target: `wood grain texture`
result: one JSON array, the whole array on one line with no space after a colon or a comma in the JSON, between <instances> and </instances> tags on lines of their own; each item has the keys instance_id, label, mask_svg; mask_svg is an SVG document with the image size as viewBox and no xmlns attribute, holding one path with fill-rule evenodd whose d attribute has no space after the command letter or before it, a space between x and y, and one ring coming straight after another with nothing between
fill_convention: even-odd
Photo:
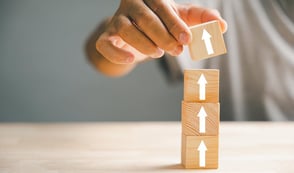
<instances>
[{"instance_id":1,"label":"wood grain texture","mask_svg":"<svg viewBox=\"0 0 294 173\"><path fill-rule=\"evenodd\" d=\"M219 70L213 69L201 69L197 70L187 69L188 70L184 70L184 101L189 102L199 102L199 103L203 102L214 103L218 103L219 101ZM206 87L206 99L204 100L200 100L199 97L199 88L198 81L202 73L205 77L207 82Z\"/></svg>"},{"instance_id":2,"label":"wood grain texture","mask_svg":"<svg viewBox=\"0 0 294 173\"><path fill-rule=\"evenodd\" d=\"M182 153L183 151L182 158L182 163L185 168L210 169L214 169L218 168L218 140L218 136L190 136L182 135L182 141L183 139L182 146ZM201 141L205 141L204 142L207 148L206 155L206 166L204 167L200 167L199 164L199 156L198 145L199 147Z\"/></svg>"},{"instance_id":3,"label":"wood grain texture","mask_svg":"<svg viewBox=\"0 0 294 173\"><path fill-rule=\"evenodd\" d=\"M185 170L181 165L180 154L181 142L181 122L175 122L97 122L95 123L0 123L0 173L7 173L105 173L116 173L120 172L129 173L159 173L208 172L200 170ZM216 170L209 170L208 173L234 173L238 172L247 173L294 173L294 165L294 122L221 122L220 126L219 143L219 168Z\"/></svg>"},{"instance_id":4,"label":"wood grain texture","mask_svg":"<svg viewBox=\"0 0 294 173\"><path fill-rule=\"evenodd\" d=\"M205 103L187 102L183 101L182 104L182 118L181 116L182 122L182 133L189 136L195 136L193 135L200 136L217 136L219 133L220 110L220 106L219 103ZM205 121L206 125L206 129L205 133L200 133L199 130L199 117L196 116L199 112L202 106L205 110L207 114L206 120Z\"/></svg>"},{"instance_id":5,"label":"wood grain texture","mask_svg":"<svg viewBox=\"0 0 294 173\"><path fill-rule=\"evenodd\" d=\"M223 37L220 26L218 21L212 21L206 23L194 26L190 28L192 35L192 40L190 44L189 45L190 55L193 60L200 60L206 58L212 57L226 53L226 49ZM207 51L206 46L204 40L202 40L202 36L204 28L211 36L210 40L211 42L214 53L209 55Z\"/></svg>"}]
</instances>

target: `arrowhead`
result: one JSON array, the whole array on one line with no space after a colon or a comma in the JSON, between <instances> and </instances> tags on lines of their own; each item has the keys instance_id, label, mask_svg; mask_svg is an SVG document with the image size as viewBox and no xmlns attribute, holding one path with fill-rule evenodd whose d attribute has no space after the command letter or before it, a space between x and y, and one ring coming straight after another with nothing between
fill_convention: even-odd
<instances>
[{"instance_id":1,"label":"arrowhead","mask_svg":"<svg viewBox=\"0 0 294 173\"><path fill-rule=\"evenodd\" d=\"M203 140L202 140L200 144L199 143L198 151L206 151L207 149L207 148Z\"/></svg>"},{"instance_id":2,"label":"arrowhead","mask_svg":"<svg viewBox=\"0 0 294 173\"><path fill-rule=\"evenodd\" d=\"M204 108L205 107L201 107L201 108L198 114L196 115L199 117L207 117L207 114Z\"/></svg>"},{"instance_id":3,"label":"arrowhead","mask_svg":"<svg viewBox=\"0 0 294 173\"><path fill-rule=\"evenodd\" d=\"M201 85L202 84L207 84L207 82L205 77L202 73L197 83Z\"/></svg>"},{"instance_id":4,"label":"arrowhead","mask_svg":"<svg viewBox=\"0 0 294 173\"><path fill-rule=\"evenodd\" d=\"M203 29L202 40L210 39L211 37L211 35L206 31L208 30Z\"/></svg>"}]
</instances>

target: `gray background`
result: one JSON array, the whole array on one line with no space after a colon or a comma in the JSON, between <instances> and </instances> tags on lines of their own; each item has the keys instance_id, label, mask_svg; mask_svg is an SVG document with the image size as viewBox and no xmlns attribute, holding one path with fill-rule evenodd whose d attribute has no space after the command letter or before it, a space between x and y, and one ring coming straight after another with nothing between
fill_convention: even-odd
<instances>
[{"instance_id":1,"label":"gray background","mask_svg":"<svg viewBox=\"0 0 294 173\"><path fill-rule=\"evenodd\" d=\"M118 0L105 1L93 0L82 1L78 0L52 0L48 1L42 0L27 0L23 1L15 0L4 1L0 0L0 107L0 121L108 121L115 120L119 121L160 120L180 120L180 106L182 98L182 84L171 86L167 83L156 62L154 61L139 66L128 76L118 79L111 79L103 76L95 71L88 63L85 57L84 48L85 41L103 18L112 14L119 4Z\"/></svg>"}]
</instances>

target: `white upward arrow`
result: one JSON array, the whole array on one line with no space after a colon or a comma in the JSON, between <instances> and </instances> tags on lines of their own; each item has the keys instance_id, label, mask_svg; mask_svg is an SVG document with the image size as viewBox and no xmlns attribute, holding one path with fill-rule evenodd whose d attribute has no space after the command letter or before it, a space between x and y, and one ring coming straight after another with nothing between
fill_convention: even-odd
<instances>
[{"instance_id":1,"label":"white upward arrow","mask_svg":"<svg viewBox=\"0 0 294 173\"><path fill-rule=\"evenodd\" d=\"M207 147L206 147L204 142L203 139L198 147L199 155L199 166L201 167L205 167L206 165L206 155Z\"/></svg>"},{"instance_id":2,"label":"white upward arrow","mask_svg":"<svg viewBox=\"0 0 294 173\"><path fill-rule=\"evenodd\" d=\"M205 43L208 55L210 55L214 53L214 51L212 47L211 40L210 41L211 35L204 29L203 28L202 40L204 40L204 44Z\"/></svg>"},{"instance_id":3,"label":"white upward arrow","mask_svg":"<svg viewBox=\"0 0 294 173\"><path fill-rule=\"evenodd\" d=\"M202 73L201 75L197 83L198 83L199 87L199 99L201 100L205 100L206 98L206 86L207 82L204 75Z\"/></svg>"},{"instance_id":4,"label":"white upward arrow","mask_svg":"<svg viewBox=\"0 0 294 173\"><path fill-rule=\"evenodd\" d=\"M205 107L201 107L201 108L197 116L199 117L199 132L201 133L205 133L206 131L206 120L207 114L204 108Z\"/></svg>"}]
</instances>

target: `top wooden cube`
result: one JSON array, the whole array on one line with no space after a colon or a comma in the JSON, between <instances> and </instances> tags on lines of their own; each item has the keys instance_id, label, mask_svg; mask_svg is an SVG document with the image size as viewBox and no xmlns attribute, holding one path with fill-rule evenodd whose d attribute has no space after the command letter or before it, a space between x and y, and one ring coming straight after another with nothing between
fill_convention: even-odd
<instances>
[{"instance_id":1,"label":"top wooden cube","mask_svg":"<svg viewBox=\"0 0 294 173\"><path fill-rule=\"evenodd\" d=\"M184 101L188 102L211 103L218 103L219 101L219 70L213 69L204 69L200 70L185 70L184 73Z\"/></svg>"},{"instance_id":2,"label":"top wooden cube","mask_svg":"<svg viewBox=\"0 0 294 173\"><path fill-rule=\"evenodd\" d=\"M226 53L226 49L222 33L219 22L217 21L213 21L209 22L194 26L190 28L192 33L192 40L189 46L190 54L191 58L194 60L199 60L207 58L212 57Z\"/></svg>"}]
</instances>

